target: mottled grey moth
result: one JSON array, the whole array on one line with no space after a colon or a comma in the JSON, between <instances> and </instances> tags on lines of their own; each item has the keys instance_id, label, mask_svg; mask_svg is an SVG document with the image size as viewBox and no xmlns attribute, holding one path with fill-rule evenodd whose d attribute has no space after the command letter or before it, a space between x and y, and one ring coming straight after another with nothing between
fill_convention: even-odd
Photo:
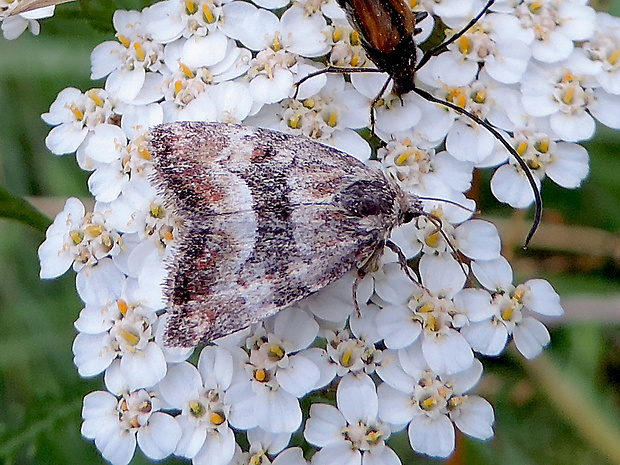
<instances>
[{"instance_id":1,"label":"mottled grey moth","mask_svg":"<svg viewBox=\"0 0 620 465\"><path fill-rule=\"evenodd\" d=\"M164 293L170 315L166 329L166 345L188 347L211 341L257 322L318 291L355 268L361 277L377 263L394 228L424 213L419 199L403 190L379 170L367 166L350 155L306 138L264 129L221 123L178 122L158 126L151 130L149 147L154 163L153 182L168 207L183 220L172 251Z\"/></svg>"}]
</instances>

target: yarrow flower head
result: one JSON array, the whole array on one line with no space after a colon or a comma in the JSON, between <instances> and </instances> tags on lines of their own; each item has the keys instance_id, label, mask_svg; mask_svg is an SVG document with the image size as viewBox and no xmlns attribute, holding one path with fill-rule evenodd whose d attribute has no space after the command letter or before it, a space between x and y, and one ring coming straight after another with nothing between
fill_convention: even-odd
<instances>
[{"instance_id":1,"label":"yarrow flower head","mask_svg":"<svg viewBox=\"0 0 620 465\"><path fill-rule=\"evenodd\" d=\"M34 35L38 35L40 31L40 26L37 20L47 18L54 16L55 6L51 5L40 8L33 9L26 0L0 0L0 17L1 27L4 38L11 40L17 39L26 29L30 29Z\"/></svg>"},{"instance_id":2,"label":"yarrow flower head","mask_svg":"<svg viewBox=\"0 0 620 465\"><path fill-rule=\"evenodd\" d=\"M563 312L558 295L547 281L538 278L515 284L511 265L502 257L500 235L492 223L474 217L477 202L467 197L475 169L493 168L491 188L495 198L518 209L530 206L546 177L564 188L577 189L588 173L588 153L580 143L592 137L596 121L619 129L619 20L596 12L582 0L560 0L552 2L496 1L477 23L437 55L427 57L415 76L416 92L379 94L388 76L378 72L318 75L294 84L329 63L356 69L375 68L366 42L334 1L195 1L165 0L140 11L116 11L113 22L117 38L98 45L91 54L91 78L104 80L103 88L62 90L43 118L52 127L45 144L56 155L75 153L79 166L91 174L87 185L96 202L91 213L72 197L52 224L39 251L42 279L56 278L72 268L84 307L75 324L74 359L79 373L87 378L103 374L106 390L89 393L84 400L82 432L111 464L128 464L138 447L152 461L173 455L201 464L308 464L299 448L289 446L293 433L316 448L311 463L401 463L386 441L406 428L412 450L432 457L448 457L455 449L455 428L482 441L493 436L494 413L490 403L472 392L483 372L478 356L500 356L511 339L526 359L539 355L551 337L536 315L560 316ZM153 159L148 149L148 130L156 125L182 120L251 124L311 138L337 148L382 171L390 183L419 198L425 209L410 222L395 228L384 253L363 263L365 276L353 272L258 324L220 339L192 357L193 349L170 348L164 344L167 315L164 293L171 260L188 224L155 187ZM421 1L417 7L430 13L415 38L421 45L437 26L451 36L478 14L479 1ZM6 37L29 24L24 15L8 16L15 2L0 2L0 17ZM498 139L458 108L491 125L522 160L520 164ZM453 105L450 109L423 99L429 95ZM261 275L238 285L251 286L267 278ZM311 404L307 419L301 406L304 399Z\"/></svg>"}]
</instances>

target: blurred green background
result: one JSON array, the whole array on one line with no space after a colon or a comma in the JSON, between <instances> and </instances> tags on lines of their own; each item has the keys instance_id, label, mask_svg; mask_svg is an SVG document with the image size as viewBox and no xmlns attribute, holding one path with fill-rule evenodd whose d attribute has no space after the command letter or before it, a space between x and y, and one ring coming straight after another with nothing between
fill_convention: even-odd
<instances>
[{"instance_id":1,"label":"blurred green background","mask_svg":"<svg viewBox=\"0 0 620 465\"><path fill-rule=\"evenodd\" d=\"M504 236L505 254L510 257L519 279L541 276L548 279L564 299L568 317L551 324L553 343L544 356L530 363L511 352L496 360L485 360L485 377L478 390L496 409L496 437L487 443L458 438L458 451L450 463L501 464L620 464L620 242L620 132L599 128L596 139L586 144L591 156L591 175L581 190L563 190L546 181L543 188L545 222L527 252L519 247L529 226L526 217L494 202L488 190L489 172L477 176L475 191L482 210L502 219L499 224ZM81 309L72 272L52 281L39 281L37 249L45 234L13 220L0 220L0 437L0 460L8 464L49 464L104 463L95 447L80 436L82 398L90 391L103 388L102 378L81 379L73 365L71 347L75 334L73 323ZM140 0L115 2L98 0L62 5L52 19L44 20L39 38L26 32L17 41L0 40L0 186L15 196L50 200L58 211L68 196L89 196L86 187L87 174L78 169L74 155L55 157L43 144L49 128L40 118L63 88L72 86L85 90L103 85L89 80L91 50L101 41L114 39L111 18L114 8L142 8ZM409 453L405 438L393 438L391 443L406 464L438 463ZM600 6L620 17L620 1L616 0ZM148 463L138 451L132 463ZM165 463L188 463L172 459ZM0 193L0 208L5 205Z\"/></svg>"}]
</instances>

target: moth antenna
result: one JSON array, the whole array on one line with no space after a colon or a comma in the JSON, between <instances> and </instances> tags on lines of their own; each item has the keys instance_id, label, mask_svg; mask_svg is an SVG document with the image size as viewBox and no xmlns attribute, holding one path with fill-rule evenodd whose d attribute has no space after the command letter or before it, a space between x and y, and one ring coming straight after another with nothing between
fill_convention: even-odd
<instances>
[{"instance_id":1,"label":"moth antenna","mask_svg":"<svg viewBox=\"0 0 620 465\"><path fill-rule=\"evenodd\" d=\"M443 50L449 45L457 40L467 32L471 27L475 25L490 8L494 4L495 0L488 0L487 4L482 8L476 17L471 20L457 33L445 41L426 52L424 54L416 66L416 71L423 67L431 58Z\"/></svg>"},{"instance_id":2,"label":"moth antenna","mask_svg":"<svg viewBox=\"0 0 620 465\"><path fill-rule=\"evenodd\" d=\"M471 213L475 214L476 210L471 209L455 201L439 198L434 197L418 196L418 199L422 200L431 201L441 202L453 205Z\"/></svg>"},{"instance_id":3,"label":"moth antenna","mask_svg":"<svg viewBox=\"0 0 620 465\"><path fill-rule=\"evenodd\" d=\"M453 253L461 269L466 277L468 276L468 272L465 268L465 265L461 259L458 250L454 246L443 229L443 222L440 218L435 215L431 213L424 212L420 212L420 216L423 216L427 218L434 224L436 228L435 232L438 232L444 239Z\"/></svg>"},{"instance_id":4,"label":"moth antenna","mask_svg":"<svg viewBox=\"0 0 620 465\"><path fill-rule=\"evenodd\" d=\"M524 248L526 248L541 222L542 214L542 197L531 171L527 164L500 132L489 123L470 112L448 101L444 101L435 97L430 93L419 88L414 88L413 91L428 101L434 103L447 107L462 115L466 116L489 131L496 139L500 141L517 162L523 170L534 193L536 207L534 220L524 243Z\"/></svg>"}]
</instances>

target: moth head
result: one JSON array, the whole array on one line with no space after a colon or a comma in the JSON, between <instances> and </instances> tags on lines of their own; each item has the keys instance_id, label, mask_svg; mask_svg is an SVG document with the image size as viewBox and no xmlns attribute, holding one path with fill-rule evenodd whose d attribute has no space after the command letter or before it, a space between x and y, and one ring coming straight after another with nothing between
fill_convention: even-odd
<instances>
[{"instance_id":1,"label":"moth head","mask_svg":"<svg viewBox=\"0 0 620 465\"><path fill-rule=\"evenodd\" d=\"M412 194L408 194L404 193L405 196L404 207L401 211L399 219L401 224L409 223L414 219L424 214L423 206L421 201L418 196Z\"/></svg>"}]
</instances>

